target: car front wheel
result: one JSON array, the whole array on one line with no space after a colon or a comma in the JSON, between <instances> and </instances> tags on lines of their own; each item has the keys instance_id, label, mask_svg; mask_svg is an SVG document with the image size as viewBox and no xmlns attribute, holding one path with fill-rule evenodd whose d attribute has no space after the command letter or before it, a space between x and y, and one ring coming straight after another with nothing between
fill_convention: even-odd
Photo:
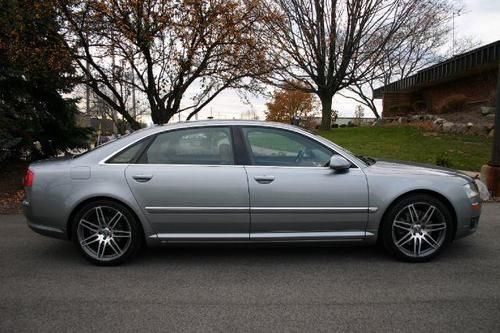
<instances>
[{"instance_id":1,"label":"car front wheel","mask_svg":"<svg viewBox=\"0 0 500 333\"><path fill-rule=\"evenodd\" d=\"M126 207L116 202L109 200L99 200L86 205L77 213L73 222L73 240L80 251L85 258L94 264L101 265L115 265L120 264L128 259L135 254L142 244L142 234L137 220Z\"/></svg>"},{"instance_id":2,"label":"car front wheel","mask_svg":"<svg viewBox=\"0 0 500 333\"><path fill-rule=\"evenodd\" d=\"M382 233L384 248L401 260L413 262L421 262L430 260L439 254L448 245L451 240L452 232L452 215L448 207L440 200L434 196L423 194L417 194L406 197L400 200L390 208L383 222L382 229Z\"/></svg>"}]
</instances>

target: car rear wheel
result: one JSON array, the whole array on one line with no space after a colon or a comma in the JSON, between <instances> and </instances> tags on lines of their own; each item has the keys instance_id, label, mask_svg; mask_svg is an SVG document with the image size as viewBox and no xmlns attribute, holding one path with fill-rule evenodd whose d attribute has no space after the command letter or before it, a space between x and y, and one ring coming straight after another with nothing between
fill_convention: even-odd
<instances>
[{"instance_id":1,"label":"car rear wheel","mask_svg":"<svg viewBox=\"0 0 500 333\"><path fill-rule=\"evenodd\" d=\"M386 250L401 260L412 262L421 262L430 260L438 255L451 241L453 223L452 215L448 207L440 200L434 196L423 194L416 194L403 198L390 208L384 219L382 227L382 240Z\"/></svg>"},{"instance_id":2,"label":"car rear wheel","mask_svg":"<svg viewBox=\"0 0 500 333\"><path fill-rule=\"evenodd\" d=\"M122 263L134 255L140 248L142 244L142 233L137 220L124 205L118 203L110 200L99 200L86 205L77 213L73 222L73 235L72 239L84 257L93 264L102 265L116 265Z\"/></svg>"}]
</instances>

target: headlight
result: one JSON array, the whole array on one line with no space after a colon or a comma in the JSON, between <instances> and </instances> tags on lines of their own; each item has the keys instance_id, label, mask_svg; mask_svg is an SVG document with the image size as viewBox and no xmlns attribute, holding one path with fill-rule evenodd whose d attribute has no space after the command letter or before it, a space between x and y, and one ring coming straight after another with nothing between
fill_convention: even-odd
<instances>
[{"instance_id":1,"label":"headlight","mask_svg":"<svg viewBox=\"0 0 500 333\"><path fill-rule=\"evenodd\" d=\"M478 197L479 195L479 190L476 183L474 181L473 183L469 183L463 186L468 197L471 198Z\"/></svg>"}]
</instances>

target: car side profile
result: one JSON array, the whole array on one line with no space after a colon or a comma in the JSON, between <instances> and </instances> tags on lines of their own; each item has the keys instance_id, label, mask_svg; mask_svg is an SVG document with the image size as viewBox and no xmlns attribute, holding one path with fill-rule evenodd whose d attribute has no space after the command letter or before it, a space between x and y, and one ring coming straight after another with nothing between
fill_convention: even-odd
<instances>
[{"instance_id":1,"label":"car side profile","mask_svg":"<svg viewBox=\"0 0 500 333\"><path fill-rule=\"evenodd\" d=\"M30 165L25 178L25 196L23 208L29 227L40 234L73 241L87 260L100 265L120 264L130 258L145 244L149 246L178 243L328 242L381 243L387 251L400 259L413 262L427 261L435 257L453 240L473 233L477 228L482 204L474 179L453 170L410 163L375 160L353 154L330 141L297 127L278 123L251 121L212 121L178 123L140 130L73 158L41 161Z\"/></svg>"}]
</instances>

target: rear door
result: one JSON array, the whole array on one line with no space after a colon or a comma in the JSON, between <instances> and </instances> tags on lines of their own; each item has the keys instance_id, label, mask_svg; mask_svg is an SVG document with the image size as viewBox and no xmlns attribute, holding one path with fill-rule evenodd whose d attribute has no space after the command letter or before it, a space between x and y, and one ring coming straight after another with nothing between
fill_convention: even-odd
<instances>
[{"instance_id":1,"label":"rear door","mask_svg":"<svg viewBox=\"0 0 500 333\"><path fill-rule=\"evenodd\" d=\"M367 183L364 173L354 165L346 172L336 172L327 166L330 158L335 152L318 142L301 134L283 129L266 127L242 127L241 131L250 159L250 164L245 167L247 171L250 195L251 224L250 239L359 239L364 238L369 209Z\"/></svg>"},{"instance_id":2,"label":"rear door","mask_svg":"<svg viewBox=\"0 0 500 333\"><path fill-rule=\"evenodd\" d=\"M126 179L136 199L161 239L169 241L184 240L222 240L249 239L249 198L246 174L243 166L234 165L234 152L231 128L227 126L215 126L173 130L158 134L142 155L137 164L131 164L126 170Z\"/></svg>"}]
</instances>

